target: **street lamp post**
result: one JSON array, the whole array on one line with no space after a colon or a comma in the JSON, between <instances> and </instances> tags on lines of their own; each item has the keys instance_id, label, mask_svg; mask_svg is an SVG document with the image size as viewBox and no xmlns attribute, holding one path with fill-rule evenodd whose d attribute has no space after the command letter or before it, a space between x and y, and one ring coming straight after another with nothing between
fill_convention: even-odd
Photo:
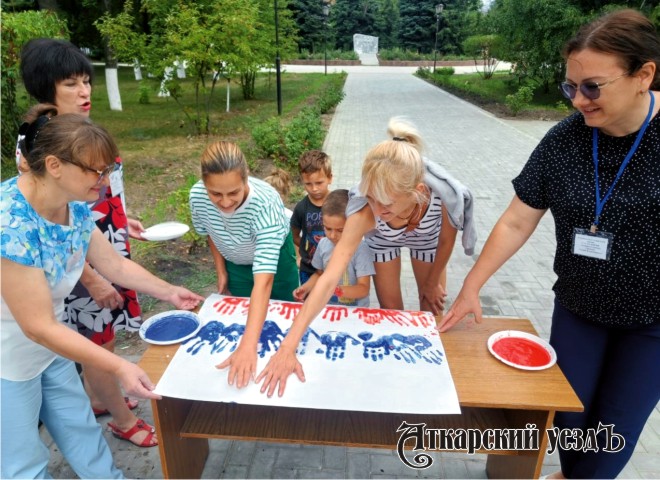
<instances>
[{"instance_id":1,"label":"street lamp post","mask_svg":"<svg viewBox=\"0 0 660 480\"><path fill-rule=\"evenodd\" d=\"M277 101L277 107L278 115L282 115L282 106L281 83L280 53L279 48L279 37L278 14L278 1L274 0L275 16L275 25L276 47L276 57L275 61L276 69L276 79Z\"/></svg>"},{"instance_id":2,"label":"street lamp post","mask_svg":"<svg viewBox=\"0 0 660 480\"><path fill-rule=\"evenodd\" d=\"M324 0L323 10L324 20L324 74L327 75L327 24L330 8L330 7L326 0Z\"/></svg>"},{"instance_id":3,"label":"street lamp post","mask_svg":"<svg viewBox=\"0 0 660 480\"><path fill-rule=\"evenodd\" d=\"M437 48L438 34L440 14L442 13L444 6L442 3L435 5L436 22L435 39L434 49L434 53L433 74L436 70L437 54Z\"/></svg>"}]
</instances>

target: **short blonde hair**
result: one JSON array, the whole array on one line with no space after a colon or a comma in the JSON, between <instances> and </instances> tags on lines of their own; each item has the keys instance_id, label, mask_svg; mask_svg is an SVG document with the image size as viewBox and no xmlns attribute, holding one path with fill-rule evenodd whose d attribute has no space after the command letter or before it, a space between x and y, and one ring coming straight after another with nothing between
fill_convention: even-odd
<instances>
[{"instance_id":1,"label":"short blonde hair","mask_svg":"<svg viewBox=\"0 0 660 480\"><path fill-rule=\"evenodd\" d=\"M231 142L223 141L218 141L207 146L202 155L201 162L201 168L202 178L206 178L209 174L222 174L233 171L238 171L243 182L247 182L248 172L248 168L246 160L238 145Z\"/></svg>"},{"instance_id":2,"label":"short blonde hair","mask_svg":"<svg viewBox=\"0 0 660 480\"><path fill-rule=\"evenodd\" d=\"M270 174L263 179L266 183L270 184L274 189L278 191L283 201L287 201L290 193L291 185L291 179L290 174L286 171L280 168L274 168Z\"/></svg>"},{"instance_id":3,"label":"short blonde hair","mask_svg":"<svg viewBox=\"0 0 660 480\"><path fill-rule=\"evenodd\" d=\"M401 117L393 117L388 124L388 135L392 138L373 147L367 154L362 169L361 180L359 186L360 193L364 196L370 196L380 203L388 205L392 203L391 198L393 194L414 194L418 203L423 203L428 200L425 195L415 188L423 181L425 170L421 154L423 147L422 139L414 125Z\"/></svg>"}]
</instances>

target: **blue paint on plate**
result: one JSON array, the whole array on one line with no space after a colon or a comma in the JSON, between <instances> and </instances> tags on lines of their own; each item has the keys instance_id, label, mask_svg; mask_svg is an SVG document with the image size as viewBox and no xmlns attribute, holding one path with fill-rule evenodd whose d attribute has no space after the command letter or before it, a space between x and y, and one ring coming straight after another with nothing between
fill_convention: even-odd
<instances>
[{"instance_id":1,"label":"blue paint on plate","mask_svg":"<svg viewBox=\"0 0 660 480\"><path fill-rule=\"evenodd\" d=\"M150 325L145 332L146 339L160 342L177 340L185 337L195 331L198 325L198 321L190 316L180 315L170 315L162 318Z\"/></svg>"}]
</instances>

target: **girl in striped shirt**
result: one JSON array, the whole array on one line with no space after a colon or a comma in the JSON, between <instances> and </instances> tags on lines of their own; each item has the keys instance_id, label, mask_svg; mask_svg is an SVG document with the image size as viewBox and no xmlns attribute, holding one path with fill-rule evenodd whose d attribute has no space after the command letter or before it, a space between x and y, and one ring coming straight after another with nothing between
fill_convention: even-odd
<instances>
[{"instance_id":1,"label":"girl in striped shirt","mask_svg":"<svg viewBox=\"0 0 660 480\"><path fill-rule=\"evenodd\" d=\"M269 299L293 301L292 293L298 286L298 278L294 247L287 216L280 196L276 190L264 181L248 176L248 169L245 157L237 145L223 141L210 144L203 153L201 163L202 179L193 186L190 193L190 205L193 225L198 234L208 236L208 243L216 266L218 293L250 298L246 330L237 348L232 355L216 367L221 368L230 367L228 382L240 388L247 385L256 370L257 346L266 315Z\"/></svg>"}]
</instances>

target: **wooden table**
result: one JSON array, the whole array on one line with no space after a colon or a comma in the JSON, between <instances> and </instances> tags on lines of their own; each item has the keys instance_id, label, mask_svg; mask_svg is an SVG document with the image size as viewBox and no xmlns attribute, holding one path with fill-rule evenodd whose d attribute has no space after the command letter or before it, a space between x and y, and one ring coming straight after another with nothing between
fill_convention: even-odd
<instances>
[{"instance_id":1,"label":"wooden table","mask_svg":"<svg viewBox=\"0 0 660 480\"><path fill-rule=\"evenodd\" d=\"M358 447L395 449L400 434L396 431L403 421L410 423L426 423L428 428L462 429L525 429L528 424L534 424L539 431L539 448L535 450L488 451L481 449L475 453L488 453L487 473L490 478L537 478L540 474L547 443L546 428L551 428L555 411L582 411L582 405L558 367L540 371L523 371L508 366L495 359L487 350L487 339L493 332L509 329L536 333L530 322L525 319L485 318L482 324L461 323L441 337L455 384L462 413L458 415L416 415L304 409L205 402L164 397L152 403L163 473L166 478L200 478L209 451L208 438L268 441ZM168 346L150 346L139 363L154 383L158 382L178 348L179 344ZM424 395L424 387L420 385L419 395Z\"/></svg>"}]
</instances>

